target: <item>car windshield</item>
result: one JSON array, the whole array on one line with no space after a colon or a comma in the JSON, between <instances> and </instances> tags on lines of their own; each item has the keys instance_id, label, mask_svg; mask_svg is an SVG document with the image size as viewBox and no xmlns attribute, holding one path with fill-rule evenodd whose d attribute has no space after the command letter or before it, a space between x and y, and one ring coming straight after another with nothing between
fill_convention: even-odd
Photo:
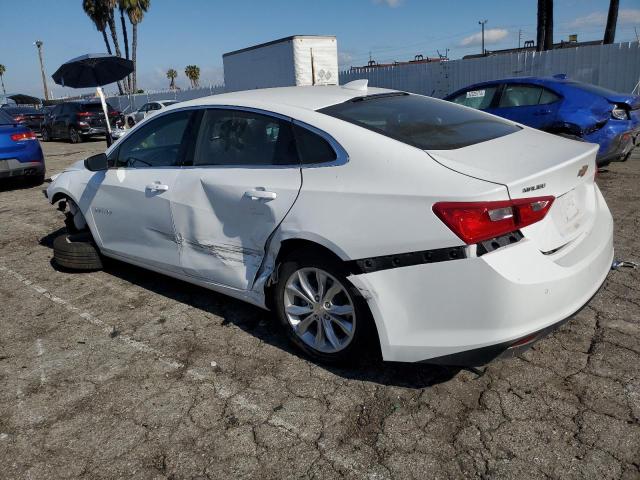
<instances>
[{"instance_id":1,"label":"car windshield","mask_svg":"<svg viewBox=\"0 0 640 480\"><path fill-rule=\"evenodd\" d=\"M432 150L446 150L460 148L504 136L519 130L515 125L480 112L428 97L399 93L376 95L356 98L347 102L320 109L321 112L368 129L421 149Z\"/></svg>"},{"instance_id":2,"label":"car windshield","mask_svg":"<svg viewBox=\"0 0 640 480\"><path fill-rule=\"evenodd\" d=\"M2 108L4 109L0 109L0 125L12 125L16 123L14 119L7 113L6 112L7 109Z\"/></svg>"},{"instance_id":3,"label":"car windshield","mask_svg":"<svg viewBox=\"0 0 640 480\"><path fill-rule=\"evenodd\" d=\"M166 102L161 102L162 105L166 107L174 104L178 102L176 101L164 101Z\"/></svg>"},{"instance_id":4,"label":"car windshield","mask_svg":"<svg viewBox=\"0 0 640 480\"><path fill-rule=\"evenodd\" d=\"M586 83L573 81L571 82L566 82L570 85L575 87L586 91L606 98L612 96L617 96L621 95L620 93L609 89Z\"/></svg>"}]
</instances>

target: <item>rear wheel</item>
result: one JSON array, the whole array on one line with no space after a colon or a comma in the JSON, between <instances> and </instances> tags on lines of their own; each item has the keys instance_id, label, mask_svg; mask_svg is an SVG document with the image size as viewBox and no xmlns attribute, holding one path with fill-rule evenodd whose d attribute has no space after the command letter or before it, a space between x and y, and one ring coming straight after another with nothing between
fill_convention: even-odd
<instances>
[{"instance_id":1,"label":"rear wheel","mask_svg":"<svg viewBox=\"0 0 640 480\"><path fill-rule=\"evenodd\" d=\"M311 253L294 254L281 265L278 283L274 291L276 312L280 323L289 338L295 345L312 358L328 363L343 363L361 349L370 333L372 324L366 303L357 290L346 278L347 273L339 261L327 255L319 255Z\"/></svg>"},{"instance_id":2,"label":"rear wheel","mask_svg":"<svg viewBox=\"0 0 640 480\"><path fill-rule=\"evenodd\" d=\"M73 127L69 127L69 138L71 142L75 144L80 143L84 140L77 130Z\"/></svg>"},{"instance_id":3,"label":"rear wheel","mask_svg":"<svg viewBox=\"0 0 640 480\"><path fill-rule=\"evenodd\" d=\"M66 269L80 271L89 271L102 269L102 261L98 250L94 243L90 233L69 234L61 235L55 239L53 243L54 255L54 260L57 265Z\"/></svg>"},{"instance_id":4,"label":"rear wheel","mask_svg":"<svg viewBox=\"0 0 640 480\"><path fill-rule=\"evenodd\" d=\"M128 117L127 120L127 124L129 128L133 128L131 127L135 126L135 121L132 117Z\"/></svg>"}]
</instances>

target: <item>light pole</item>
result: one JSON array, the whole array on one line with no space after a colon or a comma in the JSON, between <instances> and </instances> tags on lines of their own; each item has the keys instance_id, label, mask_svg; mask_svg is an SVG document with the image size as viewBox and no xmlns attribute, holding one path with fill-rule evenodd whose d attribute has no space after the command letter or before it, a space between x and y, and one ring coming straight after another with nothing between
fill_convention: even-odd
<instances>
[{"instance_id":1,"label":"light pole","mask_svg":"<svg viewBox=\"0 0 640 480\"><path fill-rule=\"evenodd\" d=\"M42 51L43 42L37 39L34 43L38 50L39 59L42 78L44 90L45 100L49 100L49 94L46 81L46 77L44 67Z\"/></svg>"},{"instance_id":2,"label":"light pole","mask_svg":"<svg viewBox=\"0 0 640 480\"><path fill-rule=\"evenodd\" d=\"M477 22L481 25L482 31L482 55L486 54L485 53L485 40L484 42L485 34L484 36L485 24L489 21L486 19L482 21Z\"/></svg>"}]
</instances>

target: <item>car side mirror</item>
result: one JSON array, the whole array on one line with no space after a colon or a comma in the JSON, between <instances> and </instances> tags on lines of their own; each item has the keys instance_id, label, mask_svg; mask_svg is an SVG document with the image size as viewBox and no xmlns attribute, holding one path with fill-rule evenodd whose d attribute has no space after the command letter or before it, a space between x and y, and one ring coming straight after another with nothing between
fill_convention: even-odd
<instances>
[{"instance_id":1,"label":"car side mirror","mask_svg":"<svg viewBox=\"0 0 640 480\"><path fill-rule=\"evenodd\" d=\"M108 169L108 164L107 157L105 153L99 153L101 154L94 155L85 159L84 163L85 167L90 171L103 171Z\"/></svg>"}]
</instances>

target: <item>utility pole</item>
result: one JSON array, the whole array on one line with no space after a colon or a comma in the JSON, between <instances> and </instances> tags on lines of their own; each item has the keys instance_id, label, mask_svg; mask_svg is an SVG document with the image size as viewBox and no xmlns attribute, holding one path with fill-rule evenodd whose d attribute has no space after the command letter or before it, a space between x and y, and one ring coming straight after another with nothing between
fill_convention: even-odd
<instances>
[{"instance_id":1,"label":"utility pole","mask_svg":"<svg viewBox=\"0 0 640 480\"><path fill-rule=\"evenodd\" d=\"M485 24L489 21L486 19L482 21L477 22L481 25L482 31L482 55L486 54L485 53L485 33L484 35L485 28Z\"/></svg>"},{"instance_id":2,"label":"utility pole","mask_svg":"<svg viewBox=\"0 0 640 480\"><path fill-rule=\"evenodd\" d=\"M42 51L43 41L38 40L33 44L37 47L38 51L41 72L44 90L45 100L49 100L49 94L46 81L46 77L44 67Z\"/></svg>"},{"instance_id":3,"label":"utility pole","mask_svg":"<svg viewBox=\"0 0 640 480\"><path fill-rule=\"evenodd\" d=\"M523 30L519 29L518 36L518 49L522 48L521 47L522 31Z\"/></svg>"}]
</instances>

